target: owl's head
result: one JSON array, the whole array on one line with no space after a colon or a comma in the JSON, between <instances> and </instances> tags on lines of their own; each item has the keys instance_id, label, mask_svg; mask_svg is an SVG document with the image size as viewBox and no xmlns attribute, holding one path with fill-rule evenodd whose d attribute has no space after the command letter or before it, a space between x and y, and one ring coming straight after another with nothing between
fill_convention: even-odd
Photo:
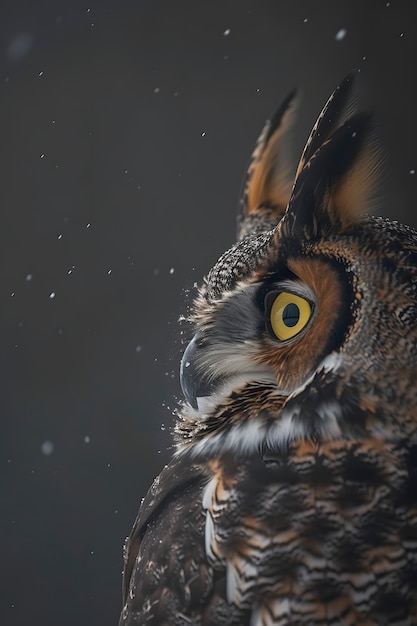
<instances>
[{"instance_id":1,"label":"owl's head","mask_svg":"<svg viewBox=\"0 0 417 626\"><path fill-rule=\"evenodd\" d=\"M416 430L417 372L417 232L396 222L367 216L372 208L380 161L373 116L363 112L356 113L352 104L353 76L348 76L329 98L308 139L294 177L290 176L285 150L295 110L295 99L292 94L265 126L257 142L246 176L238 221L238 242L211 268L195 300L191 319L195 333L182 358L181 383L185 398L176 428L179 452L188 451L197 458L232 452L237 455L284 448L297 440L360 439L371 437L402 439Z\"/></svg>"}]
</instances>

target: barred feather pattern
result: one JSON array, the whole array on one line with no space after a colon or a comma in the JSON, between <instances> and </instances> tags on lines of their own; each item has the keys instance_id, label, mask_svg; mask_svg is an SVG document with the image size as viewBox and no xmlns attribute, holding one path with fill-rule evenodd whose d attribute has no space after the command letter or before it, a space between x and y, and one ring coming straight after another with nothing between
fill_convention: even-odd
<instances>
[{"instance_id":1,"label":"barred feather pattern","mask_svg":"<svg viewBox=\"0 0 417 626\"><path fill-rule=\"evenodd\" d=\"M203 500L207 515L205 527L206 553L213 568L227 571L227 600L244 614L250 613L250 626L334 625L355 626L410 626L417 623L417 501L416 446L408 450L405 441L390 447L376 439L360 442L296 443L285 456L264 453L263 457L238 462L229 457L213 465L213 477L206 487Z\"/></svg>"}]
</instances>

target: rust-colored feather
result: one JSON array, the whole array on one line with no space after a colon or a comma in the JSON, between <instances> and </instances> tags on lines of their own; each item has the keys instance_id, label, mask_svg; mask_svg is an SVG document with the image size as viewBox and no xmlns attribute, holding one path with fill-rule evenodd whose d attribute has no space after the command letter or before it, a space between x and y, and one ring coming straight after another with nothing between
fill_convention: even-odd
<instances>
[{"instance_id":1,"label":"rust-colored feather","mask_svg":"<svg viewBox=\"0 0 417 626\"><path fill-rule=\"evenodd\" d=\"M276 223L284 213L290 197L293 179L290 160L289 137L294 120L297 104L296 93L292 92L279 108L271 119L267 121L259 137L248 168L244 183L239 220L238 238L240 238L248 232L253 232L257 227L259 222L269 221Z\"/></svg>"}]
</instances>

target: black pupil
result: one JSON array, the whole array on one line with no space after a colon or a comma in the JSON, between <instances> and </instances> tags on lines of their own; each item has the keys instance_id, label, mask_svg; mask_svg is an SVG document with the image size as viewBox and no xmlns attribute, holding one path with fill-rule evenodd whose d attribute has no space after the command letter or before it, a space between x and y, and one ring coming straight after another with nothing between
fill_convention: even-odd
<instances>
[{"instance_id":1,"label":"black pupil","mask_svg":"<svg viewBox=\"0 0 417 626\"><path fill-rule=\"evenodd\" d=\"M294 327L298 322L300 317L300 313L299 309L297 305L293 303L286 305L283 311L282 317L284 324L288 327Z\"/></svg>"}]
</instances>

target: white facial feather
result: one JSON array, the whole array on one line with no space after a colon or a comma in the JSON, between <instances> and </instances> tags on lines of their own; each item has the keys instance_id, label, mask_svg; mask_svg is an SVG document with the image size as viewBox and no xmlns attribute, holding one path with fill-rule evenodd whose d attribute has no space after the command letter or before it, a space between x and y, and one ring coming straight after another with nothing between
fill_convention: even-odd
<instances>
[{"instance_id":1,"label":"white facial feather","mask_svg":"<svg viewBox=\"0 0 417 626\"><path fill-rule=\"evenodd\" d=\"M323 371L330 372L338 369L342 361L341 355L336 353L327 356L307 380L286 398L291 401L291 408L286 404L273 423L263 412L243 423L230 425L230 427L211 434L207 433L203 439L195 442L190 446L182 444L177 451L177 455L186 451L193 456L210 455L229 452L246 454L257 453L266 445L270 448L284 447L292 442L309 436L310 432L304 420L298 419L301 409L294 400L306 390L316 375ZM205 398L198 398L198 409L186 406L184 412L189 418L197 420L206 418L219 405L224 404L232 391L244 388L247 384L255 382L261 384L274 385L275 389L271 388L271 395L282 396L283 390L278 387L272 371L265 369L261 377L257 370L231 378L214 394ZM315 407L315 412L319 420L318 427L320 436L336 439L343 435L339 423L342 417L342 408L335 398L331 401L324 400Z\"/></svg>"},{"instance_id":2,"label":"white facial feather","mask_svg":"<svg viewBox=\"0 0 417 626\"><path fill-rule=\"evenodd\" d=\"M250 374L253 376L257 376L265 374L271 374L269 368L263 367L256 363L252 357L258 352L259 348L256 342L247 340L242 342L214 344L199 357L198 369L204 373L209 381L220 376L235 376L237 371L241 375Z\"/></svg>"}]
</instances>

